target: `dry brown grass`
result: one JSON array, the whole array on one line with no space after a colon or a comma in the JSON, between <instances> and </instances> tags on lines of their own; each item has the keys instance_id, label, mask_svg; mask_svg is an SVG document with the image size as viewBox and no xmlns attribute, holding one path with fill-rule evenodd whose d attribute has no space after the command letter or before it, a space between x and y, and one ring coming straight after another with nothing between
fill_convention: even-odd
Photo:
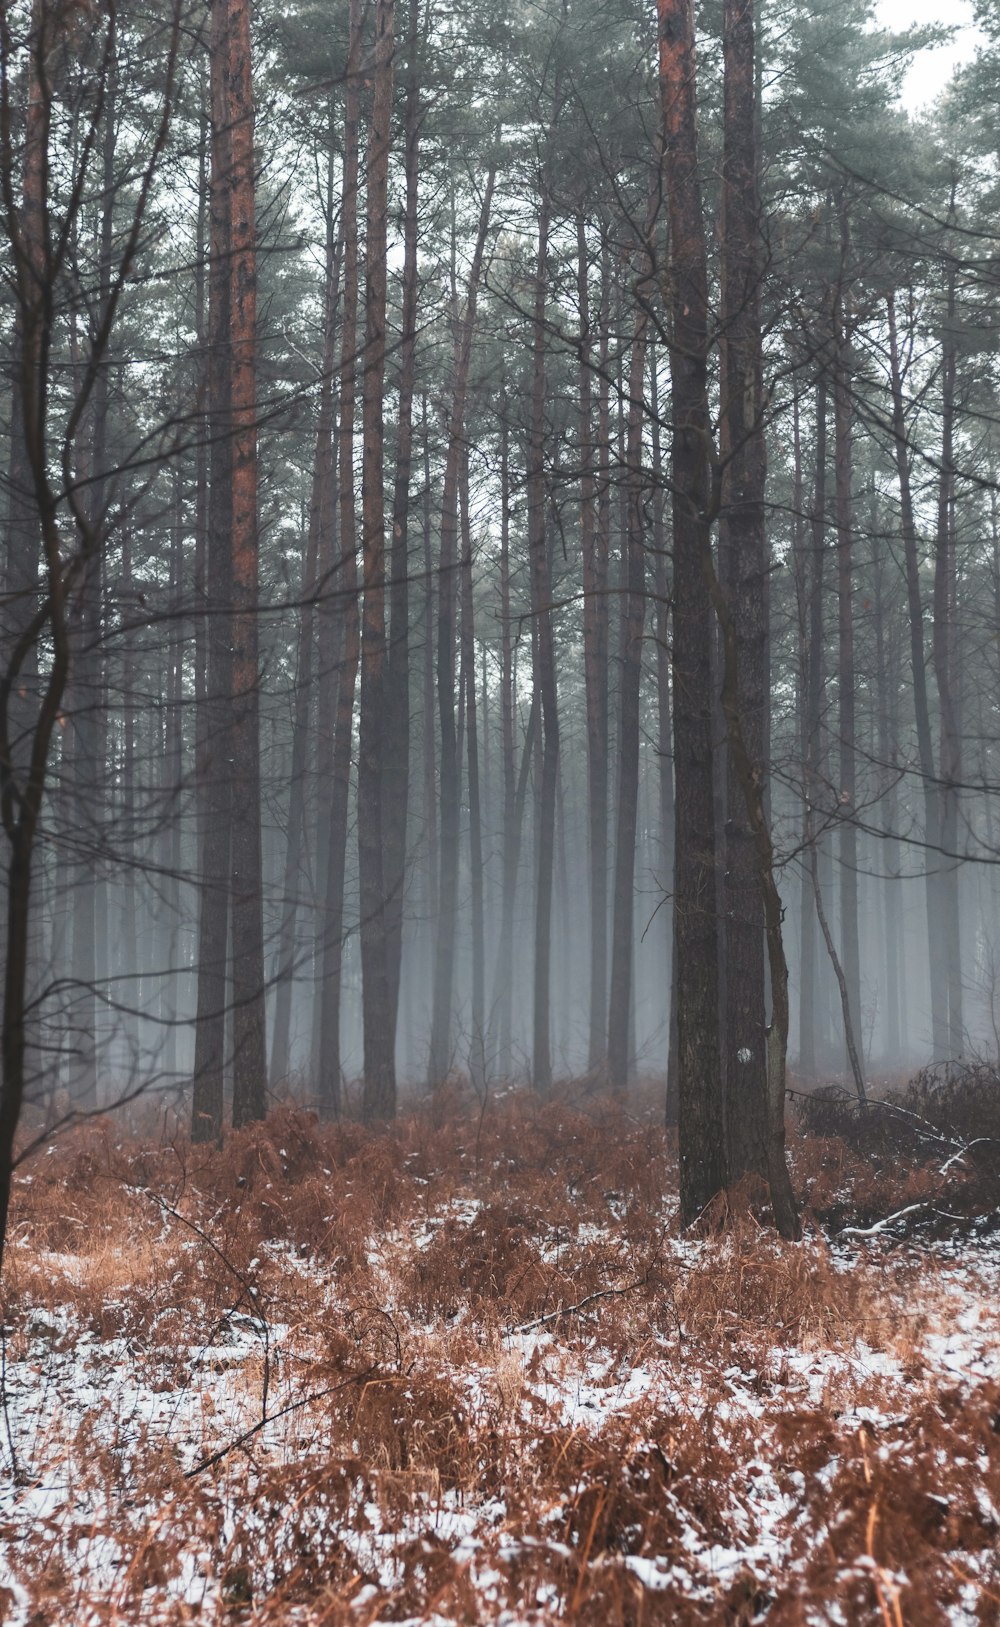
<instances>
[{"instance_id":1,"label":"dry brown grass","mask_svg":"<svg viewBox=\"0 0 1000 1627\"><path fill-rule=\"evenodd\" d=\"M780 1242L752 1191L736 1195L724 1234L681 1240L675 1223L673 1151L653 1107L511 1096L484 1111L455 1087L376 1134L349 1123L327 1128L291 1104L218 1150L132 1134L111 1120L86 1125L31 1163L18 1187L3 1308L11 1426L20 1479L0 1500L1 1621L29 1624L251 1622L267 1627L414 1620L625 1624L869 1622L891 1626L1000 1619L1000 1393L984 1366L950 1373L928 1343L965 1313L967 1342L981 1355L997 1343L996 1258L862 1244L853 1263L815 1230L800 1247ZM891 1170L835 1137L795 1140L796 1179L813 1210L888 1214L928 1186L930 1168ZM968 1324L975 1293L981 1293L981 1324Z\"/></svg>"}]
</instances>

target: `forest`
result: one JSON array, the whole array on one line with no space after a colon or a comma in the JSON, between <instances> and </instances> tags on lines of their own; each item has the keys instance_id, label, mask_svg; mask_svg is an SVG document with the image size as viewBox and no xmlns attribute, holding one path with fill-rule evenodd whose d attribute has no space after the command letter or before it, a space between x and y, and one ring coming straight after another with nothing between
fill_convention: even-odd
<instances>
[{"instance_id":1,"label":"forest","mask_svg":"<svg viewBox=\"0 0 1000 1627\"><path fill-rule=\"evenodd\" d=\"M888 0L109 0L0 0L0 1624L470 1623L986 1624L1000 1619L1000 19L990 0L922 24ZM921 106L907 89L916 63L935 91Z\"/></svg>"}]
</instances>

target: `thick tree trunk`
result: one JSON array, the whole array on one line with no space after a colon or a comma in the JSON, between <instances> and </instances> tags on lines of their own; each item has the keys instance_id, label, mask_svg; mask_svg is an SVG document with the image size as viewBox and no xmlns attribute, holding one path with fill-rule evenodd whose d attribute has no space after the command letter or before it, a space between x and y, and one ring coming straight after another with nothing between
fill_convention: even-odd
<instances>
[{"instance_id":1,"label":"thick tree trunk","mask_svg":"<svg viewBox=\"0 0 1000 1627\"><path fill-rule=\"evenodd\" d=\"M716 915L711 655L713 624L707 572L711 565L710 517L711 489L707 356L708 352L707 268L697 145L694 20L691 0L658 0L660 85L665 131L664 163L669 205L672 317L670 345L673 427L671 462L674 559L674 746L676 822L674 958L677 969L678 1071L681 1217L686 1225L695 1220L726 1184L719 1022L718 924Z\"/></svg>"},{"instance_id":2,"label":"thick tree trunk","mask_svg":"<svg viewBox=\"0 0 1000 1627\"><path fill-rule=\"evenodd\" d=\"M4 562L4 602L1 608L5 666L14 650L19 652L18 682L9 696L8 738L9 754L0 771L10 775L14 786L29 774L30 742L39 704L39 676L37 642L30 632L40 604L42 535L37 509L31 447L33 399L48 346L48 324L45 306L45 186L51 106L40 81L38 67L47 60L60 14L41 0L32 0L28 39L19 220L11 225L19 234L20 257L14 262L13 365L11 369L9 495ZM23 1011L24 995L35 996L43 962L40 913L26 910L24 948L26 963L20 982L22 1005L20 1040L22 1088L25 1059L36 1046L37 1013ZM11 874L7 889L0 891L0 912L15 909L14 856L13 848L9 856ZM34 836L23 851L30 854Z\"/></svg>"},{"instance_id":3,"label":"thick tree trunk","mask_svg":"<svg viewBox=\"0 0 1000 1627\"><path fill-rule=\"evenodd\" d=\"M363 988L364 1085L363 1111L366 1122L393 1117L396 1105L395 1050L395 1015L390 990L386 880L384 875L383 784L386 737L386 673L384 458L383 393L386 351L388 171L391 136L394 32L394 0L378 0L375 13L374 84L367 164L366 325L362 412L363 418L362 529L363 588L360 738L358 781L358 841L360 896L360 939Z\"/></svg>"},{"instance_id":4,"label":"thick tree trunk","mask_svg":"<svg viewBox=\"0 0 1000 1627\"><path fill-rule=\"evenodd\" d=\"M771 987L771 1020L767 1032L766 1172L777 1231L788 1240L797 1240L802 1232L785 1155L784 1105L789 1021L788 972L783 943L783 909L775 878L775 863L765 803L765 792L758 765L748 750L744 733L739 681L739 635L725 595L717 580L709 557L710 584L722 634L722 707L726 722L730 764L743 794L753 842L758 882L764 902L764 919Z\"/></svg>"}]
</instances>

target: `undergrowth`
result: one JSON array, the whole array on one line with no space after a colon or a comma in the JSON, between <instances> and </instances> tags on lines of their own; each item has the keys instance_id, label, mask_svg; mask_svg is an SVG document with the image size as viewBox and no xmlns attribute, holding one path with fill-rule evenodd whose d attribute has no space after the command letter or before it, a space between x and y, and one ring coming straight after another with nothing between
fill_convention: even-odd
<instances>
[{"instance_id":1,"label":"undergrowth","mask_svg":"<svg viewBox=\"0 0 1000 1627\"><path fill-rule=\"evenodd\" d=\"M869 1226L907 1209L905 1230L940 1236L961 1232L984 1237L1000 1228L1000 1075L994 1063L978 1062L929 1066L903 1085L889 1088L863 1103L840 1086L828 1086L809 1095L796 1095L796 1115L809 1140L800 1143L808 1171L808 1202L817 1218L828 1227Z\"/></svg>"},{"instance_id":2,"label":"undergrowth","mask_svg":"<svg viewBox=\"0 0 1000 1627\"><path fill-rule=\"evenodd\" d=\"M25 1166L18 1181L3 1302L6 1484L0 1504L0 1621L13 1624L372 1623L379 1621L637 1624L996 1621L1000 1602L1000 1391L988 1353L997 1347L995 1255L986 1247L901 1244L894 1230L837 1244L834 1229L863 1230L911 1206L941 1207L945 1181L963 1228L990 1193L979 1162L948 1159L941 1137L976 1139L980 1117L944 1124L932 1084L918 1084L928 1140L849 1115L838 1102L807 1103L789 1144L808 1223L803 1245L781 1243L751 1191L734 1196L724 1233L681 1236L675 1215L675 1152L656 1105L513 1094L483 1106L455 1087L376 1132L348 1122L327 1126L291 1104L215 1149L96 1120L63 1137Z\"/></svg>"}]
</instances>

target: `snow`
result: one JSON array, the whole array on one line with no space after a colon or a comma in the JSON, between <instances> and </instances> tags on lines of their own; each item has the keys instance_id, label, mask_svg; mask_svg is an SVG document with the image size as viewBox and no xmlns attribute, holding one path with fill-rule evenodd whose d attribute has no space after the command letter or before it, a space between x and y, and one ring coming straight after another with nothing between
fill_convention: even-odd
<instances>
[{"instance_id":1,"label":"snow","mask_svg":"<svg viewBox=\"0 0 1000 1627\"><path fill-rule=\"evenodd\" d=\"M177 1561L151 1565L142 1619L152 1627L181 1605L204 1620L227 1619L227 1585L217 1554L255 1525L245 1507L263 1470L322 1464L328 1448L328 1402L284 1412L310 1391L309 1366L317 1357L317 1331L236 1310L218 1319L211 1342L166 1346L95 1334L70 1303L19 1307L20 1354L6 1364L6 1426L22 1472L0 1486L0 1586L9 1589L5 1627L30 1627L34 1601L20 1576L19 1550L43 1530L59 1563L80 1580L82 1597L118 1598L131 1566L161 1541ZM913 1407L915 1369L923 1395L1000 1383L1000 1256L981 1250L964 1258L942 1250L906 1310L926 1324L916 1347L902 1351L856 1338L824 1345L782 1338L747 1364L690 1348L686 1328L655 1337L635 1356L603 1341L600 1310L568 1334L561 1322L503 1332L498 1350L476 1366L457 1360L448 1377L461 1387L470 1429L482 1431L489 1410L512 1401L507 1420L527 1460L542 1437L599 1442L626 1433L634 1451L656 1443L649 1431L671 1417L710 1422L720 1448L745 1461L723 1492L718 1541L712 1522L678 1500L673 1506L683 1558L640 1552L583 1556L595 1567L617 1565L645 1590L712 1601L744 1572L757 1578L762 1590L801 1560L811 1489L802 1470L783 1468L777 1430L782 1419L812 1410L835 1418L838 1442L865 1440L873 1457L889 1453L885 1438L904 1431ZM367 1624L383 1599L443 1553L465 1572L486 1620L554 1620L566 1607L553 1583L542 1579L522 1618L506 1609L504 1567L534 1550L576 1569L582 1562L561 1509L542 1535L508 1529L510 1512L502 1494L471 1502L441 1479L392 1522L370 1483L380 1466L359 1464L345 1484L338 1533L360 1578L351 1604ZM213 1554L187 1526L180 1484L156 1505L142 1506L140 1465L155 1445L171 1453L181 1478L257 1424L252 1457L234 1451L215 1480L221 1534ZM388 1314L403 1321L395 1296L399 1262L425 1252L446 1221L474 1222L481 1205L462 1199L367 1246ZM318 1275L321 1268L276 1245L252 1263L293 1279ZM679 1270L699 1269L726 1245L665 1240L664 1247ZM413 1324L405 1333L411 1361L417 1363L424 1340L441 1357L442 1328ZM970 1575L949 1620L974 1622L982 1592ZM878 1270L878 1243L837 1258L837 1271ZM972 1489L983 1523L1000 1529L1000 1515L984 1484ZM815 1471L815 1486L830 1490L842 1466L841 1447ZM295 1511L303 1530L325 1528L330 1515L303 1502ZM75 1281L79 1264L73 1256L51 1257L51 1280ZM331 1324L339 1317L336 1283L321 1284ZM832 1599L825 1614L806 1618L831 1623L851 1620ZM905 1588L903 1571L876 1571L886 1587ZM435 1612L412 1621L450 1623L453 1617ZM105 1454L115 1472L89 1473ZM292 1515L285 1507L274 1512L277 1531ZM261 1419L266 1355L267 1421Z\"/></svg>"}]
</instances>

